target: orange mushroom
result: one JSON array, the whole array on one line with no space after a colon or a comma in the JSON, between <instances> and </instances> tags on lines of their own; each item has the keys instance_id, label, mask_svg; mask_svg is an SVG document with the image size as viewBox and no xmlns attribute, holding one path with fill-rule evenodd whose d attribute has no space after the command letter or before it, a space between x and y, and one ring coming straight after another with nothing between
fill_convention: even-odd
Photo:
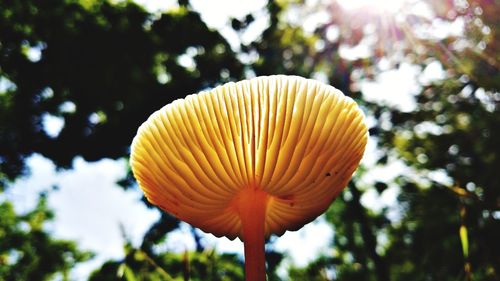
<instances>
[{"instance_id":1,"label":"orange mushroom","mask_svg":"<svg viewBox=\"0 0 500 281\"><path fill-rule=\"evenodd\" d=\"M244 241L246 280L259 281L265 279L264 240L272 234L281 235L288 230L297 230L324 212L350 179L364 152L368 135L363 114L354 101L333 87L316 81L295 76L276 75L260 77L235 83L230 83L177 100L155 112L140 127L132 143L130 164L134 175L148 200L170 214L206 232L232 239L238 237Z\"/></svg>"}]
</instances>

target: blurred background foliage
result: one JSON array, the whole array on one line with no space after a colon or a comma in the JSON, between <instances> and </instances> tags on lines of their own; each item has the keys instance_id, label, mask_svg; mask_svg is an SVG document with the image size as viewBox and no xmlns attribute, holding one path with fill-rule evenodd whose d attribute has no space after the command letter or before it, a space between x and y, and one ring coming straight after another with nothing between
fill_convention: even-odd
<instances>
[{"instance_id":1,"label":"blurred background foliage","mask_svg":"<svg viewBox=\"0 0 500 281\"><path fill-rule=\"evenodd\" d=\"M328 252L304 267L291 266L284 275L276 273L285 255L270 249L267 254L268 280L500 280L500 104L500 30L500 3L495 0L406 1L396 14L370 6L347 10L335 1L270 1L265 8L269 25L255 41L231 45L218 31L208 28L187 0L179 0L175 8L160 14L151 13L133 2L61 0L33 1L0 0L0 193L13 181L28 173L25 160L36 152L50 159L60 168L70 169L73 158L80 155L87 161L128 156L128 148L137 128L154 110L178 98L223 83L257 75L292 74L319 79L331 84L358 101L368 117L375 160L361 167L347 188L325 216L335 233ZM69 270L76 264L90 259L92 254L78 249L75 243L52 238L49 225L53 215L42 195L37 208L26 214L17 214L9 201L0 202L0 280L69 280ZM108 261L90 275L89 280L244 280L241 257L230 254L220 254L204 247L194 232L197 250L180 253L158 250L154 247L168 239L168 233L178 228L179 221L164 214L159 221L151 226L139 248L127 242L123 259ZM386 70L400 70L405 65L414 65L422 72L437 65L442 67L444 75L438 79L419 79L411 111L383 101L364 98L362 82L375 81ZM368 193L380 195L395 190L398 195L393 205L377 209L363 204L361 198ZM256 15L250 15L230 22L231 27L239 35L252 26ZM61 117L64 123L58 135L47 132L43 126L47 116ZM370 171L395 164L405 167L391 171L391 177L369 176ZM311 29L305 28L305 20L320 16L321 12L330 15ZM464 27L459 33L436 31L444 26L447 31L456 22ZM126 188L136 188L130 174L119 183ZM362 47L365 55L349 55L348 50ZM430 13L419 13L417 7L425 7Z\"/></svg>"}]
</instances>

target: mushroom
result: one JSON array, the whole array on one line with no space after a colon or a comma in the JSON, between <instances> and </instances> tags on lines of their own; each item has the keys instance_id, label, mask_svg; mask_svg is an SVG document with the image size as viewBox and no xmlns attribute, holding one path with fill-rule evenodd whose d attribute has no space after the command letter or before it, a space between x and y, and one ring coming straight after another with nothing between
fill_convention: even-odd
<instances>
[{"instance_id":1,"label":"mushroom","mask_svg":"<svg viewBox=\"0 0 500 281\"><path fill-rule=\"evenodd\" d=\"M130 163L135 177L148 200L163 210L200 229L218 237L225 236L231 239L240 238L244 243L246 280L260 281L265 279L264 240L272 234L280 236L287 230L297 230L324 212L348 182L361 159L367 142L368 133L363 114L354 101L335 88L316 81L295 76L276 75L259 77L234 83L233 82L174 101L154 113L140 127L132 143Z\"/></svg>"}]
</instances>

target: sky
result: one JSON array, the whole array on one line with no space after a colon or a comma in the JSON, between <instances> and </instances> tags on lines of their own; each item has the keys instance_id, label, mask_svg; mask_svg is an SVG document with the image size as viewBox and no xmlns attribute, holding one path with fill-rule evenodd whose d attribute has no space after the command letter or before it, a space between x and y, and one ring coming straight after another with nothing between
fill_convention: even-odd
<instances>
[{"instance_id":1,"label":"sky","mask_svg":"<svg viewBox=\"0 0 500 281\"><path fill-rule=\"evenodd\" d=\"M122 225L126 236L130 238L135 246L139 245L145 232L159 217L159 211L148 209L139 201L142 195L138 190L124 190L115 183L125 175L127 163L123 160L115 160L105 159L97 162L89 163L80 158L74 160L74 169L65 171L57 171L51 161L35 154L27 161L32 174L18 180L0 198L14 201L17 212L25 212L34 207L39 192L49 190L48 201L56 216L54 222L47 227L52 231L55 237L77 241L80 248L93 251L98 255L91 261L77 267L71 276L78 280L84 280L91 270L95 269L104 261L110 259L119 259L123 257L123 246L125 241L121 229ZM247 42L255 39L266 26L267 18L263 10L266 0L248 1L220 0L191 0L192 6L201 13L203 20L211 27L218 30L233 44L239 40ZM408 64L402 64L398 70L384 70L373 82L362 82L361 87L364 99L376 101L408 111L414 108L413 95L419 91L419 82L442 78L444 71L439 63L434 63L424 69ZM288 232L275 241L274 248L281 252L288 253L290 258L284 262L283 270L291 263L301 266L306 264L320 253L330 250L329 244L334 234L329 226L320 218L295 232ZM183 223L182 228L168 236L166 248L170 250L181 251L194 248L194 242L189 232L189 227ZM204 244L221 252L230 252L243 253L243 244L237 239L233 241L203 233ZM378 210L395 202L397 188L390 188L381 195L367 192L362 199L362 204ZM257 20L248 32L238 35L228 27L228 18L233 17L241 18L250 12L254 12ZM151 11L161 11L174 7L176 1L135 0ZM64 124L57 118L46 115L45 128L51 134L57 134ZM370 141L363 163L371 166L374 162L375 148L374 143ZM375 169L366 175L367 179L384 174L388 177L392 175ZM404 169L400 163L396 163L386 169L394 171ZM222 9L213 9L213 7L225 7Z\"/></svg>"},{"instance_id":2,"label":"sky","mask_svg":"<svg viewBox=\"0 0 500 281\"><path fill-rule=\"evenodd\" d=\"M123 226L127 238L131 239L135 246L139 246L145 232L159 217L159 211L148 209L140 200L142 194L137 190L125 191L115 183L124 176L126 171L126 162L122 160L114 160L106 159L91 163L86 162L81 158L74 159L74 169L65 171L57 171L53 163L42 156L35 154L27 160L32 175L17 180L1 197L14 202L16 211L23 213L32 209L36 204L39 192L49 191L48 202L56 216L54 222L49 224L48 228L57 238L75 240L81 249L90 250L97 254L96 258L78 267L72 276L81 280L106 260L124 258L123 247L125 241L121 228ZM331 239L333 234L330 228L321 219L307 225L299 232L288 232L275 242L274 249L291 254L294 264L304 265L322 251ZM181 252L187 249L195 249L195 244L187 224L183 224L179 230L168 235L166 249ZM226 238L217 238L210 234L205 234L201 232L205 245L221 252L243 253L243 245L238 239L231 241Z\"/></svg>"},{"instance_id":3,"label":"sky","mask_svg":"<svg viewBox=\"0 0 500 281\"><path fill-rule=\"evenodd\" d=\"M106 159L96 162L89 163L80 158L76 158L73 163L74 169L65 171L57 171L52 162L40 155L35 154L27 160L31 174L16 181L2 197L13 202L18 212L26 212L35 207L39 192L49 191L48 202L57 217L48 227L57 238L75 240L81 249L90 250L97 254L94 259L79 266L72 272L72 277L78 280L84 280L89 273L107 260L124 258L123 247L125 242L121 228L123 226L126 236L131 239L135 247L139 245L145 232L159 217L159 211L147 209L143 203L139 201L142 195L138 190L125 191L115 183L125 175L127 163L123 160ZM267 0L247 1L216 0L212 1L192 0L192 6L201 13L202 18L211 28L218 29L233 45L238 40L249 41L254 40L266 26L267 19L262 10ZM304 265L326 248L333 235L332 230L321 219L307 225L299 232L288 232L274 244L275 249L291 255L291 260L284 262ZM169 234L166 247L170 250L181 251L195 248L188 224L183 224L179 230ZM243 245L238 239L231 241L226 238L217 238L212 235L202 233L205 244L221 252L230 252L243 253ZM256 12L256 22L250 31L240 37L227 26L229 17L243 18L248 12ZM151 11L161 11L175 7L176 1L135 0ZM48 115L44 119L45 129L51 135L57 135L64 125L63 119ZM213 7L224 7L224 9L213 9ZM36 49L32 56L37 57Z\"/></svg>"}]
</instances>

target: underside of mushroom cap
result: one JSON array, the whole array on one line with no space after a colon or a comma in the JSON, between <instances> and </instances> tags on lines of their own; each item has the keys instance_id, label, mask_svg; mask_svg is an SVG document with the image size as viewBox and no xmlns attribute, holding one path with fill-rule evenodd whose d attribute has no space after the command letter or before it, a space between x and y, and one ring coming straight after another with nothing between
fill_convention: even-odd
<instances>
[{"instance_id":1,"label":"underside of mushroom cap","mask_svg":"<svg viewBox=\"0 0 500 281\"><path fill-rule=\"evenodd\" d=\"M325 211L337 195L346 185L361 160L367 141L368 134L363 114L355 102L335 88L316 81L295 76L276 75L260 77L235 83L230 83L175 101L152 114L140 128L132 143L131 164L134 175L149 201L177 217L207 232L232 239L243 236L238 207L247 188L260 189L266 197L265 220L265 234L281 235L287 230L296 230L312 220Z\"/></svg>"}]
</instances>

